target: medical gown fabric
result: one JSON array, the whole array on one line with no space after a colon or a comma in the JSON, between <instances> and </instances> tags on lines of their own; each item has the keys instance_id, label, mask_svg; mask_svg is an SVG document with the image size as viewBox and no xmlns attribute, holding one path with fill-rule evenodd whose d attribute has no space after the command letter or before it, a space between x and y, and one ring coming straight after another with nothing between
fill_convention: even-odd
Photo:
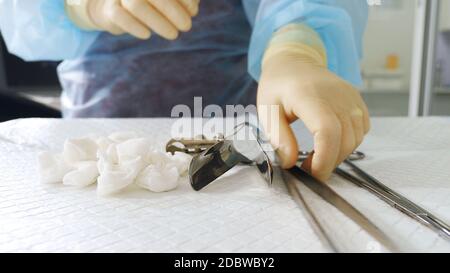
<instances>
[{"instance_id":1,"label":"medical gown fabric","mask_svg":"<svg viewBox=\"0 0 450 273\"><path fill-rule=\"evenodd\" d=\"M362 56L362 40L367 22L368 8L366 1L354 0L261 0L255 17L254 26L249 52L249 71L256 80L260 77L262 57L271 38L273 33L278 29L290 23L304 23L318 33L326 47L328 63L328 68L344 79L356 86L361 86L362 82L359 61Z\"/></svg>"},{"instance_id":2,"label":"medical gown fabric","mask_svg":"<svg viewBox=\"0 0 450 273\"><path fill-rule=\"evenodd\" d=\"M66 59L72 59L81 56L93 43L97 38L100 32L87 32L80 29L70 21L70 20L65 14L64 0L0 0L0 29L9 51L27 61L45 60L56 61Z\"/></svg>"},{"instance_id":3,"label":"medical gown fabric","mask_svg":"<svg viewBox=\"0 0 450 273\"><path fill-rule=\"evenodd\" d=\"M135 131L144 134L158 142L169 141L172 120L162 119L114 120L72 120L27 119L0 123L0 250L10 252L61 251L76 252L135 251L154 252L323 252L331 251L316 236L303 212L292 199L281 181L276 179L272 188L268 186L254 167L237 167L219 181L198 192L193 191L187 181L181 182L175 191L164 193L153 193L135 187L113 197L104 198L98 197L94 186L80 189L61 185L42 185L39 181L36 156L42 151L59 151L66 139L82 137L91 134L106 135L118 131ZM450 173L448 169L450 162L450 120L443 118L409 119L394 118L373 119L373 129L360 149L366 153L368 158L357 164L391 187L446 221L450 223ZM401 246L410 250L427 252L438 251L450 252L450 244L432 231L394 209L368 192L334 176L329 184L397 241L408 243ZM348 219L340 217L337 211L319 206L320 215L334 230L333 234L339 241L343 249L349 251L375 252L379 250L376 244ZM303 150L311 148L311 139L303 126L296 124L295 129ZM305 192L308 202L315 204L322 201Z\"/></svg>"},{"instance_id":4,"label":"medical gown fabric","mask_svg":"<svg viewBox=\"0 0 450 273\"><path fill-rule=\"evenodd\" d=\"M0 26L9 50L27 60L65 60L58 69L60 79L63 89L62 104L65 117L151 117L171 116L171 109L178 104L193 105L193 96L202 96L204 104L216 104L223 106L230 104L254 104L256 100L256 85L255 80L259 80L262 56L273 33L279 28L290 23L305 23L319 34L326 46L329 69L356 86L361 84L359 60L362 52L361 42L367 19L367 1L351 0L202 0L199 14L193 21L193 27L190 32L181 34L177 41L167 41L155 35L148 41L141 41L128 35L115 36L105 33L82 31L72 24L65 14L63 0L0 0Z\"/></svg>"}]
</instances>

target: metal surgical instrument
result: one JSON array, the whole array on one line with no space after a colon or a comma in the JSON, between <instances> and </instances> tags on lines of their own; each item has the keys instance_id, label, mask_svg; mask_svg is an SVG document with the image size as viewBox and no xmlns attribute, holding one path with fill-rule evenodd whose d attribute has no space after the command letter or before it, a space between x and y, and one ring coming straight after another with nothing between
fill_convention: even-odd
<instances>
[{"instance_id":1,"label":"metal surgical instrument","mask_svg":"<svg viewBox=\"0 0 450 273\"><path fill-rule=\"evenodd\" d=\"M335 252L339 250L336 245L320 224L312 209L306 203L303 198L298 183L302 183L328 203L333 206L353 221L374 238L384 245L388 250L395 252L399 251L399 249L393 241L369 219L342 197L328 185L316 179L298 166L295 166L288 170L282 170L283 177L287 186L295 200L303 207L306 207L308 213L313 220L313 222L320 235L321 239L325 239Z\"/></svg>"},{"instance_id":2,"label":"metal surgical instrument","mask_svg":"<svg viewBox=\"0 0 450 273\"><path fill-rule=\"evenodd\" d=\"M369 191L390 205L440 234L445 239L450 240L450 226L426 210L400 194L396 192L359 167L353 162L363 160L366 156L363 152L356 151L349 156L344 162L357 176L339 167L336 168L335 173L356 185ZM308 152L299 152L299 160L305 160L309 154Z\"/></svg>"},{"instance_id":3,"label":"metal surgical instrument","mask_svg":"<svg viewBox=\"0 0 450 273\"><path fill-rule=\"evenodd\" d=\"M246 145L252 142L244 143L244 147L248 146L247 152L243 152L242 147L238 142L229 140L221 135L209 141L204 137L192 139L174 139L169 142L166 147L166 151L171 153L180 152L196 155L195 159L191 163L190 169L191 183L195 190L199 190L210 183L237 164L241 163L248 164L255 164L266 180L271 184L272 178L272 165L266 153L261 147L262 143L258 140L251 145ZM336 168L335 173L352 183L369 191L390 205L440 234L445 239L450 240L450 226L429 212L395 191L391 189L369 174L357 166L354 162L365 159L366 155L358 151L354 151L343 163L351 168L353 173L339 167ZM299 151L299 161L303 161L309 157L311 152ZM301 171L297 170L293 176L297 176L301 173L303 181L307 181L306 185L308 185L309 178ZM291 182L291 190L295 188ZM251 127L248 123L243 125ZM248 152L253 155L248 157ZM311 187L315 183L309 183ZM317 191L319 186L315 186Z\"/></svg>"}]
</instances>

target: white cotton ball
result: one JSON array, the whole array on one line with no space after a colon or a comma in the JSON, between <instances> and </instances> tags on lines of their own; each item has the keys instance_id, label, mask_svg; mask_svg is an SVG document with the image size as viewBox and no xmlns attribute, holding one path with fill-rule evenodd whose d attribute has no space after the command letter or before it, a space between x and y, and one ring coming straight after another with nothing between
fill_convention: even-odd
<instances>
[{"instance_id":1,"label":"white cotton ball","mask_svg":"<svg viewBox=\"0 0 450 273\"><path fill-rule=\"evenodd\" d=\"M147 165L145 161L141 156L125 161L122 162L118 165L120 169L125 170L135 179L139 174Z\"/></svg>"},{"instance_id":2,"label":"white cotton ball","mask_svg":"<svg viewBox=\"0 0 450 273\"><path fill-rule=\"evenodd\" d=\"M71 167L64 161L63 156L59 154L55 154L48 152L43 152L38 155L38 168L42 184L43 183L49 184L56 183L61 183L63 180L63 178L67 172L71 171Z\"/></svg>"},{"instance_id":3,"label":"white cotton ball","mask_svg":"<svg viewBox=\"0 0 450 273\"><path fill-rule=\"evenodd\" d=\"M105 155L110 163L115 164L119 163L118 155L117 151L117 147L116 144L111 144L106 151L106 153Z\"/></svg>"},{"instance_id":4,"label":"white cotton ball","mask_svg":"<svg viewBox=\"0 0 450 273\"><path fill-rule=\"evenodd\" d=\"M145 160L147 156L150 148L151 147L151 143L149 139L143 138L138 138L134 139L130 139L121 143L116 145L118 160L119 163L138 157L140 157Z\"/></svg>"},{"instance_id":5,"label":"white cotton ball","mask_svg":"<svg viewBox=\"0 0 450 273\"><path fill-rule=\"evenodd\" d=\"M74 163L82 161L91 161L96 160L97 154L97 143L93 139L89 138L80 138L76 139L67 139L64 145L63 156L67 163Z\"/></svg>"},{"instance_id":6,"label":"white cotton ball","mask_svg":"<svg viewBox=\"0 0 450 273\"><path fill-rule=\"evenodd\" d=\"M101 158L98 163L98 167L100 174L97 181L98 186L97 189L97 193L102 196L114 194L119 192L127 187L134 182L136 178L145 166L144 160L140 157L123 162L120 164L112 164L105 159Z\"/></svg>"},{"instance_id":7,"label":"white cotton ball","mask_svg":"<svg viewBox=\"0 0 450 273\"><path fill-rule=\"evenodd\" d=\"M76 169L66 174L63 178L63 184L72 186L81 187L85 187L95 183L99 175L99 171L98 170L96 161L87 161L85 162L81 162L76 164Z\"/></svg>"},{"instance_id":8,"label":"white cotton ball","mask_svg":"<svg viewBox=\"0 0 450 273\"><path fill-rule=\"evenodd\" d=\"M98 166L100 173L106 165L114 165L118 164L118 158L116 146L118 144L110 144L106 149L98 150L98 155L97 153L98 161Z\"/></svg>"},{"instance_id":9,"label":"white cotton ball","mask_svg":"<svg viewBox=\"0 0 450 273\"><path fill-rule=\"evenodd\" d=\"M151 165L146 168L141 173L136 180L136 184L139 186L154 192L162 192L169 191L174 189L178 186L178 182L179 176L178 169L174 166L155 165Z\"/></svg>"},{"instance_id":10,"label":"white cotton ball","mask_svg":"<svg viewBox=\"0 0 450 273\"><path fill-rule=\"evenodd\" d=\"M189 168L190 163L193 157L185 153L177 152L173 155L171 155L169 156L171 161L177 168L180 175L183 176L186 174Z\"/></svg>"},{"instance_id":11,"label":"white cotton ball","mask_svg":"<svg viewBox=\"0 0 450 273\"><path fill-rule=\"evenodd\" d=\"M97 162L97 167L99 171L100 174L109 169L111 168L108 166L113 166L117 163L110 162L108 157L104 154L99 154L99 158Z\"/></svg>"},{"instance_id":12,"label":"white cotton ball","mask_svg":"<svg viewBox=\"0 0 450 273\"><path fill-rule=\"evenodd\" d=\"M106 137L100 137L96 139L97 149L97 153L106 153L107 150L110 146L111 145L115 143L110 139Z\"/></svg>"},{"instance_id":13,"label":"white cotton ball","mask_svg":"<svg viewBox=\"0 0 450 273\"><path fill-rule=\"evenodd\" d=\"M100 175L97 180L97 194L101 196L105 196L114 194L120 192L134 182L134 180L126 171L122 170L117 170L115 171L107 171Z\"/></svg>"},{"instance_id":14,"label":"white cotton ball","mask_svg":"<svg viewBox=\"0 0 450 273\"><path fill-rule=\"evenodd\" d=\"M115 142L120 143L126 141L130 139L139 138L139 137L138 133L131 131L128 131L124 132L116 132L109 135L108 138Z\"/></svg>"},{"instance_id":15,"label":"white cotton ball","mask_svg":"<svg viewBox=\"0 0 450 273\"><path fill-rule=\"evenodd\" d=\"M156 165L154 164L165 165L171 163L170 157L168 153L163 152L156 149L153 149L149 151L147 155L147 161L149 165Z\"/></svg>"},{"instance_id":16,"label":"white cotton ball","mask_svg":"<svg viewBox=\"0 0 450 273\"><path fill-rule=\"evenodd\" d=\"M160 145L153 145L150 138L143 138L134 132L118 132L106 137L92 137L69 139L65 142L63 154L42 153L39 157L39 171L43 183L62 183L66 185L81 187L89 186L97 181L97 193L102 196L114 194L119 192L135 182L142 187L155 192L169 191L177 187L180 175L186 173L192 156L181 153L177 153L173 156L164 152Z\"/></svg>"}]
</instances>

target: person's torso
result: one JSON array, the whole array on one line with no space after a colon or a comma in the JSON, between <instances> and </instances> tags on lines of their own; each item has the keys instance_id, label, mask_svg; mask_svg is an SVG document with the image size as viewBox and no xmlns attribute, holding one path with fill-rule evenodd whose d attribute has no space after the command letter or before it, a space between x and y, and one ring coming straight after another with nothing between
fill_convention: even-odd
<instances>
[{"instance_id":1,"label":"person's torso","mask_svg":"<svg viewBox=\"0 0 450 273\"><path fill-rule=\"evenodd\" d=\"M65 117L132 117L169 116L173 107L181 103L193 107L195 95L203 98L203 104L217 104L223 106L227 104L246 104L254 103L256 94L256 85L247 72L247 54L251 32L251 28L248 22L240 0L202 0L200 7L200 13L193 21L193 26L190 32L180 34L176 41L168 41L154 35L147 41L138 40L128 35L116 36L105 33L100 36L83 58L64 62L59 69L60 79L64 88L63 102Z\"/></svg>"}]
</instances>

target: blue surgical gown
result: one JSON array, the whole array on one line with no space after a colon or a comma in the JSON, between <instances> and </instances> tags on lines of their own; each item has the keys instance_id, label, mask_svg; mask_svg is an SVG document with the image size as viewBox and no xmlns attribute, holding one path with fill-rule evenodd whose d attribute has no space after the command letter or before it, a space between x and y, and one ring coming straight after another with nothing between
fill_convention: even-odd
<instances>
[{"instance_id":1,"label":"blue surgical gown","mask_svg":"<svg viewBox=\"0 0 450 273\"><path fill-rule=\"evenodd\" d=\"M361 83L359 63L362 50L361 42L367 19L367 3L361 0L202 0L199 15L194 19L192 31L183 34L175 41L167 41L154 35L147 41L138 40L128 35L114 36L107 33L83 31L76 27L65 14L63 0L0 0L0 29L10 52L28 61L43 60L64 60L57 70L63 90L62 101L64 117L135 117L170 116L172 107L181 104L193 107L195 95L202 97L203 105L214 104L222 106L233 104L255 104L257 84L260 74L261 58L274 31L288 23L306 23L321 36L327 50L329 69L356 86Z\"/></svg>"}]
</instances>

